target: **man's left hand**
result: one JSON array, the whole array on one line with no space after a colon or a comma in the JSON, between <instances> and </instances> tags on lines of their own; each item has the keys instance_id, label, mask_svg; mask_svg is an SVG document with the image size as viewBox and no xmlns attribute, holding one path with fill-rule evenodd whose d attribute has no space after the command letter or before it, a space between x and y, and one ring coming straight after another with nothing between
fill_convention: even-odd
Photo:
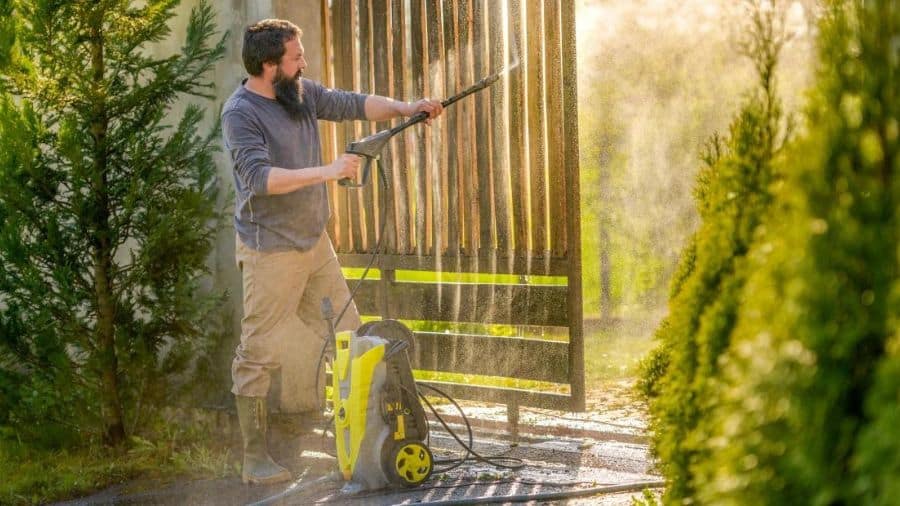
<instances>
[{"instance_id":1,"label":"man's left hand","mask_svg":"<svg viewBox=\"0 0 900 506\"><path fill-rule=\"evenodd\" d=\"M439 100L427 99L422 99L420 100L409 104L408 114L405 116L412 116L420 112L425 112L429 115L425 120L426 125L430 125L433 119L441 115L443 111L443 106Z\"/></svg>"}]
</instances>

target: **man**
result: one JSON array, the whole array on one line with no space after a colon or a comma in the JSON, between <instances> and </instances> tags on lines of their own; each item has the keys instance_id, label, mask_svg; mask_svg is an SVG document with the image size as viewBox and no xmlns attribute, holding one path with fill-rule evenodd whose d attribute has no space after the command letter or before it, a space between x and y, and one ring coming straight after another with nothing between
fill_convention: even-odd
<instances>
[{"instance_id":1,"label":"man","mask_svg":"<svg viewBox=\"0 0 900 506\"><path fill-rule=\"evenodd\" d=\"M267 396L270 386L270 372L282 366L301 376L309 411L319 409L315 390L318 352L328 333L321 312L321 300L328 296L338 312L349 299L349 292L325 228L329 213L325 181L356 177L361 160L355 155L344 154L326 166L322 161L317 120L385 120L426 111L431 119L441 114L442 107L439 101L426 100L410 103L327 88L301 77L306 66L300 28L286 20L265 20L248 27L244 35L242 57L248 76L227 101L222 111L223 139L232 159L236 194L235 210L236 260L243 277L243 315L241 341L232 365L233 386L244 447L242 475L243 483L274 483L291 479L290 473L271 458L267 450ZM300 363L281 364L279 349L288 342L305 354ZM356 329L361 322L352 301L337 329Z\"/></svg>"}]
</instances>

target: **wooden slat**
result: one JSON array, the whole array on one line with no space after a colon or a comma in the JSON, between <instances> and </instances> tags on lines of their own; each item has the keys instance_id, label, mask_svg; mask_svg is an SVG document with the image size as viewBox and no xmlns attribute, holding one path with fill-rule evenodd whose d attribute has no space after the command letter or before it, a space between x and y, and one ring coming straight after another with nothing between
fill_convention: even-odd
<instances>
[{"instance_id":1,"label":"wooden slat","mask_svg":"<svg viewBox=\"0 0 900 506\"><path fill-rule=\"evenodd\" d=\"M475 97L469 97L458 104L459 121L457 127L458 140L455 145L459 152L460 210L460 250L463 255L478 255L478 199L476 191L477 179L477 168L475 164L475 147L479 141L474 135L475 116L474 111ZM472 55L473 50L471 37L472 12L471 0L457 0L456 14L458 67L457 91L475 82ZM462 261L458 261L454 268L458 269ZM478 301L472 300L467 303L475 303ZM470 296L476 295L473 291Z\"/></svg>"},{"instance_id":2,"label":"wooden slat","mask_svg":"<svg viewBox=\"0 0 900 506\"><path fill-rule=\"evenodd\" d=\"M475 119L475 97L471 97L459 104L459 113L460 121L458 127L459 142L456 143L459 150L461 190L460 197L462 216L461 222L463 230L461 238L461 247L464 253L472 255L477 254L480 221L477 191L477 168L475 164L475 151L479 141L474 135ZM472 32L472 0L458 0L457 9L457 24L460 70L458 83L463 87L467 87L477 80L474 76Z\"/></svg>"},{"instance_id":3,"label":"wooden slat","mask_svg":"<svg viewBox=\"0 0 900 506\"><path fill-rule=\"evenodd\" d=\"M322 33L321 44L324 58L322 82L327 86L333 87L334 78L333 73L333 66L329 64L333 57L332 28L330 16L331 12L328 6L328 0L320 0L320 11L322 15ZM340 209L338 205L338 189L336 183L330 182L326 185L330 205L331 215L326 227L330 238L336 243L341 241L339 224L340 216ZM327 163L335 158L336 142L333 122L319 121L319 126L322 137L322 145L323 161Z\"/></svg>"},{"instance_id":4,"label":"wooden slat","mask_svg":"<svg viewBox=\"0 0 900 506\"><path fill-rule=\"evenodd\" d=\"M508 0L508 29L510 50L508 65L517 61L521 64L516 70L509 73L509 119L509 161L510 181L513 200L512 212L513 216L513 234L516 251L529 251L530 230L528 225L529 218L530 202L527 139L524 129L527 116L525 97L525 81L524 76L526 72L524 57L522 16L521 0Z\"/></svg>"},{"instance_id":5,"label":"wooden slat","mask_svg":"<svg viewBox=\"0 0 900 506\"><path fill-rule=\"evenodd\" d=\"M372 0L358 0L358 25L359 43L358 50L359 62L357 75L358 81L356 89L364 93L374 93L375 87L373 25ZM380 190L378 181L374 179L364 188L354 190L350 192L358 194L360 222L365 224L362 233L364 246L357 246L356 251L371 251L377 240L376 236L380 228L378 222L382 214L377 206L376 192ZM357 126L357 139L367 136L377 131L375 123L369 122L355 122ZM376 166L373 162L371 176L377 176Z\"/></svg>"},{"instance_id":6,"label":"wooden slat","mask_svg":"<svg viewBox=\"0 0 900 506\"><path fill-rule=\"evenodd\" d=\"M467 400L505 404L515 402L519 405L543 409L562 411L571 411L572 398L566 394L518 389L513 389L425 380L415 382L421 385L425 384L434 386L444 393L457 400ZM420 388L423 394L432 397L440 397L435 392L427 388ZM332 374L328 371L325 375L324 385L332 385Z\"/></svg>"},{"instance_id":7,"label":"wooden slat","mask_svg":"<svg viewBox=\"0 0 900 506\"><path fill-rule=\"evenodd\" d=\"M509 178L509 159L508 155L509 143L504 105L508 79L504 77L490 88L492 110L491 133L492 174L494 179L494 194L497 249L505 253L510 251L512 246L512 222L509 206L510 191ZM506 63L506 48L508 44L501 29L503 17L501 2L488 0L487 22L489 27L489 44L491 73L502 71Z\"/></svg>"},{"instance_id":8,"label":"wooden slat","mask_svg":"<svg viewBox=\"0 0 900 506\"><path fill-rule=\"evenodd\" d=\"M334 46L335 61L352 62L352 32L350 24L350 12L354 7L344 2L335 2L332 6L332 14L331 18L333 29L332 33ZM338 226L340 230L339 240L336 244L337 251L343 253L353 251L353 237L351 231L354 221L351 216L351 194L342 188L337 191L336 205L339 209L339 219ZM352 78L347 64L334 65L334 87L345 89L352 86ZM335 127L336 152L340 153L346 145L348 140L348 134L352 134L352 126L346 123Z\"/></svg>"},{"instance_id":9,"label":"wooden slat","mask_svg":"<svg viewBox=\"0 0 900 506\"><path fill-rule=\"evenodd\" d=\"M413 140L412 151L412 161L416 175L415 196L416 207L415 218L415 250L418 255L427 255L431 253L430 240L430 202L428 180L428 141L425 129L420 128L408 129ZM427 81L425 77L425 69L427 53L426 48L426 36L424 28L424 0L410 0L411 63L413 100L425 96Z\"/></svg>"},{"instance_id":10,"label":"wooden slat","mask_svg":"<svg viewBox=\"0 0 900 506\"><path fill-rule=\"evenodd\" d=\"M487 284L473 285L445 283L396 283L391 286L388 292L390 316L398 319L526 325L569 326L567 301L568 286L491 285ZM363 280L354 299L361 314L381 314L378 305L378 280Z\"/></svg>"},{"instance_id":11,"label":"wooden slat","mask_svg":"<svg viewBox=\"0 0 900 506\"><path fill-rule=\"evenodd\" d=\"M431 256L385 254L379 257L379 265L385 269L400 269L434 271L441 267L444 272L487 272L499 274L543 275L558 276L566 276L568 272L568 261L563 258L549 258L521 256L508 258L491 255L468 257L445 256L439 260ZM340 263L343 267L365 267L371 259L371 255L365 254L338 254Z\"/></svg>"},{"instance_id":12,"label":"wooden slat","mask_svg":"<svg viewBox=\"0 0 900 506\"><path fill-rule=\"evenodd\" d=\"M391 62L392 58L389 29L390 15L389 0L371 0L372 40L373 57L372 62L373 90L375 94L387 97L393 97L393 88ZM395 169L393 156L394 142L392 141L382 152L383 165L386 172L385 176L388 188L384 196L380 195L385 190L377 180L373 180L373 188L378 198L373 203L372 209L378 209L376 235L385 229L385 236L383 240L383 247L385 251L396 251L396 219L395 196L396 184L393 175ZM383 121L376 124L376 131L387 129L391 127L391 121ZM382 201L387 208L382 210ZM381 223L382 219L386 219L386 223Z\"/></svg>"},{"instance_id":13,"label":"wooden slat","mask_svg":"<svg viewBox=\"0 0 900 506\"><path fill-rule=\"evenodd\" d=\"M446 201L443 197L444 184L443 179L445 175L442 169L443 157L443 151L446 147L446 143L442 142L442 123L437 123L429 129L429 156L427 160L426 183L431 200L429 205L431 224L430 234L431 251L436 255L443 255L445 240L445 211ZM426 0L425 11L425 28L427 35L427 60L426 71L428 76L426 94L430 97L436 97L440 98L443 94L442 47L441 15L440 0Z\"/></svg>"},{"instance_id":14,"label":"wooden slat","mask_svg":"<svg viewBox=\"0 0 900 506\"><path fill-rule=\"evenodd\" d=\"M567 237L568 243L567 254L570 265L569 284L568 313L571 319L569 356L572 391L573 410L584 411L585 407L584 376L584 346L582 328L583 323L580 233L580 200L578 150L576 43L574 30L563 30L563 79L565 120L564 118L566 146L565 155L569 194L567 209L569 219L567 223ZM575 27L575 9L574 0L562 0L561 19L563 27Z\"/></svg>"},{"instance_id":15,"label":"wooden slat","mask_svg":"<svg viewBox=\"0 0 900 506\"><path fill-rule=\"evenodd\" d=\"M445 122L434 122L431 127L432 152L430 162L431 189L433 199L432 216L433 224L432 237L434 254L444 255L447 244L448 216L447 173L446 169L448 144L445 135ZM429 0L426 4L426 28L428 35L428 49L429 97L439 99L446 95L444 62L446 53L444 49L442 0Z\"/></svg>"},{"instance_id":16,"label":"wooden slat","mask_svg":"<svg viewBox=\"0 0 900 506\"><path fill-rule=\"evenodd\" d=\"M527 63L527 135L529 152L530 196L531 251L539 253L548 251L547 236L548 218L547 214L546 167L544 74L543 3L537 0L532 0L526 3L527 9L526 15L527 23L526 29L527 45L526 59Z\"/></svg>"},{"instance_id":17,"label":"wooden slat","mask_svg":"<svg viewBox=\"0 0 900 506\"><path fill-rule=\"evenodd\" d=\"M442 140L443 144L442 149L446 157L446 166L441 169L445 175L446 187L445 192L447 205L446 210L447 234L447 254L458 254L460 250L460 238L462 227L462 219L460 205L461 200L460 195L461 187L460 180L459 153L460 143L459 120L460 104L458 103L445 111L442 123L444 134ZM444 96L453 95L459 88L459 46L457 37L456 0L443 0L443 27L442 38L444 43L442 60L444 71Z\"/></svg>"},{"instance_id":18,"label":"wooden slat","mask_svg":"<svg viewBox=\"0 0 900 506\"><path fill-rule=\"evenodd\" d=\"M521 406L526 406L552 410L569 411L572 401L569 395L555 393L472 385L432 381L418 381L417 383L432 385L438 388L455 399L462 399L503 404L509 404L514 402ZM433 395L426 389L422 389L425 395Z\"/></svg>"},{"instance_id":19,"label":"wooden slat","mask_svg":"<svg viewBox=\"0 0 900 506\"><path fill-rule=\"evenodd\" d=\"M475 96L475 116L473 126L475 142L475 167L478 192L473 198L478 207L479 225L478 250L469 253L471 255L485 254L496 249L496 239L494 235L494 203L492 158L491 119L491 92L484 91ZM480 78L491 74L489 44L486 20L486 0L472 0L472 39L474 72Z\"/></svg>"},{"instance_id":20,"label":"wooden slat","mask_svg":"<svg viewBox=\"0 0 900 506\"><path fill-rule=\"evenodd\" d=\"M566 180L564 123L562 72L562 51L560 13L560 0L545 0L544 12L545 60L547 79L547 111L548 179L550 203L550 241L553 256L564 256L566 251L567 199L568 190Z\"/></svg>"},{"instance_id":21,"label":"wooden slat","mask_svg":"<svg viewBox=\"0 0 900 506\"><path fill-rule=\"evenodd\" d=\"M561 383L568 383L568 343L555 341L489 336L417 332L414 352L410 358L414 368L435 371L506 377Z\"/></svg>"},{"instance_id":22,"label":"wooden slat","mask_svg":"<svg viewBox=\"0 0 900 506\"><path fill-rule=\"evenodd\" d=\"M396 239L393 251L402 254L411 253L410 244L411 229L410 224L408 164L406 153L405 135L400 135L395 137L390 147L393 167L391 171L393 188L395 235ZM404 0L390 0L388 47L390 62L389 67L390 97L400 100L407 100L404 91L404 84L406 25L404 18ZM400 122L396 119L395 124Z\"/></svg>"}]
</instances>

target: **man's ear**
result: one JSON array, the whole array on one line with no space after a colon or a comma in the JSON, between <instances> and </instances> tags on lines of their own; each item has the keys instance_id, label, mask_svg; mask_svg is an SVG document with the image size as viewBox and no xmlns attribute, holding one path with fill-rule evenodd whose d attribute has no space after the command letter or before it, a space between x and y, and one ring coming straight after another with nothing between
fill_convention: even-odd
<instances>
[{"instance_id":1,"label":"man's ear","mask_svg":"<svg viewBox=\"0 0 900 506\"><path fill-rule=\"evenodd\" d=\"M276 73L277 68L279 64L268 62L263 62L263 75L267 77L273 77Z\"/></svg>"}]
</instances>

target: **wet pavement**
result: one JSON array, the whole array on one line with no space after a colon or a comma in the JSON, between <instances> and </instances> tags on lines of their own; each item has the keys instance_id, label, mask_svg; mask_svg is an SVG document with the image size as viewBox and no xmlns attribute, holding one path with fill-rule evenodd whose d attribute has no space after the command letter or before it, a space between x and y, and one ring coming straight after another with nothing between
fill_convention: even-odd
<instances>
[{"instance_id":1,"label":"wet pavement","mask_svg":"<svg viewBox=\"0 0 900 506\"><path fill-rule=\"evenodd\" d=\"M595 404L592 411L587 413L563 413L521 408L519 435L516 439L509 434L504 406L464 403L463 407L474 427L476 453L520 459L526 466L517 470L500 468L473 460L445 473L436 475L416 489L366 492L350 495L341 492L341 481L320 478L334 475L335 459L331 456L333 441L322 436L321 431L296 434L286 431L274 431L271 445L273 456L291 470L298 479L294 484L249 487L241 484L239 476L223 479L155 484L151 482L125 484L68 504L171 504L210 505L250 504L277 495L283 496L271 504L302 505L320 503L350 505L424 504L489 496L501 501L502 497L582 490L607 486L659 481L648 449L646 417L640 407L627 402L615 407L605 402L605 409ZM538 502L532 504L577 504L630 505L642 492L638 491ZM461 456L460 447L442 427L433 423L430 445L437 460ZM467 438L461 418L449 404L436 408L463 440Z\"/></svg>"}]
</instances>

